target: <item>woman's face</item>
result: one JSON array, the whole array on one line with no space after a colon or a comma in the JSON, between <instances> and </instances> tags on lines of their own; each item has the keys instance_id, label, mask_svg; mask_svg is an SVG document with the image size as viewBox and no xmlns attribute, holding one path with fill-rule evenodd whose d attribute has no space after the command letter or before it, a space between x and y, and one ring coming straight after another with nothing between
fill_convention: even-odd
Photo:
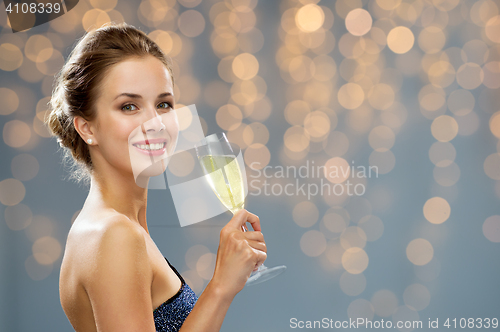
<instances>
[{"instance_id":1,"label":"woman's face","mask_svg":"<svg viewBox=\"0 0 500 332\"><path fill-rule=\"evenodd\" d=\"M94 121L95 153L99 156L92 156L93 162L96 157L102 162L123 172L132 172L135 179L140 174L147 177L160 174L165 170L167 162L166 158L173 153L177 139L179 127L174 110L174 101L172 80L169 72L162 62L153 56L148 55L144 57L134 57L123 61L111 67L101 82L96 103L97 116Z\"/></svg>"}]
</instances>

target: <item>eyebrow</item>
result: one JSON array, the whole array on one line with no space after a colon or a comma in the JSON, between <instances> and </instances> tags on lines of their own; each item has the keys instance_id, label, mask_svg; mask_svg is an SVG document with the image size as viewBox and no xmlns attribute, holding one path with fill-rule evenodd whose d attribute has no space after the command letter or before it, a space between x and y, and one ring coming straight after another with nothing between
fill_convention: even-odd
<instances>
[{"instance_id":1,"label":"eyebrow","mask_svg":"<svg viewBox=\"0 0 500 332\"><path fill-rule=\"evenodd\" d=\"M125 92L116 96L114 100L122 96L126 96L135 99L142 99L142 97L141 95L132 93ZM170 96L172 96L172 93L168 92L164 92L164 93L159 94L157 98L159 99L162 98Z\"/></svg>"}]
</instances>

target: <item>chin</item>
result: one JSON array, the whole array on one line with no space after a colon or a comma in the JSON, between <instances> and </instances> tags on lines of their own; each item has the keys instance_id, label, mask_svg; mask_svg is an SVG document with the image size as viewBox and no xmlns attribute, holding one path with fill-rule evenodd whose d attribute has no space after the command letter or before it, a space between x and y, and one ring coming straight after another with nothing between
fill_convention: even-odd
<instances>
[{"instance_id":1,"label":"chin","mask_svg":"<svg viewBox=\"0 0 500 332\"><path fill-rule=\"evenodd\" d=\"M167 169L168 159L164 159L154 163L144 168L139 174L140 177L152 177L160 175Z\"/></svg>"},{"instance_id":2,"label":"chin","mask_svg":"<svg viewBox=\"0 0 500 332\"><path fill-rule=\"evenodd\" d=\"M168 161L169 160L168 155L166 152L160 155L155 156L137 152L135 147L129 146L130 163L134 177L137 183L139 178L142 178L141 183L146 179L160 175L167 169Z\"/></svg>"}]
</instances>

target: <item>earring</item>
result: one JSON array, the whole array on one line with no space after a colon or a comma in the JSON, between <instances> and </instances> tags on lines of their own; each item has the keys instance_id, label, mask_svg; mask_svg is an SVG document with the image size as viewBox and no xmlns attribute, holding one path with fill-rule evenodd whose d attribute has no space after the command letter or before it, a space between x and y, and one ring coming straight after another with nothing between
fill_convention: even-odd
<instances>
[{"instance_id":1,"label":"earring","mask_svg":"<svg viewBox=\"0 0 500 332\"><path fill-rule=\"evenodd\" d=\"M94 143L93 142L93 140L89 138L88 140L87 138L87 143L90 144Z\"/></svg>"}]
</instances>

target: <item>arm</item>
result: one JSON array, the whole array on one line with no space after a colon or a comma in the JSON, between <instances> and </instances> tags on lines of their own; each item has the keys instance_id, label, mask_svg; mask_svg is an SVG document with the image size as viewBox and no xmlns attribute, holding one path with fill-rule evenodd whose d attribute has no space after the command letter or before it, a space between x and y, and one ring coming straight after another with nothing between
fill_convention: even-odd
<instances>
[{"instance_id":1,"label":"arm","mask_svg":"<svg viewBox=\"0 0 500 332\"><path fill-rule=\"evenodd\" d=\"M252 271L266 260L266 248L260 226L259 218L245 210L240 210L233 218L221 231L216 264L213 277L199 298L193 309L182 325L180 332L210 332L219 331L229 307L236 294L243 288ZM243 232L242 227L246 222L250 222L254 231Z\"/></svg>"},{"instance_id":2,"label":"arm","mask_svg":"<svg viewBox=\"0 0 500 332\"><path fill-rule=\"evenodd\" d=\"M107 220L104 232L98 241L97 250L84 285L92 305L97 331L116 332L155 332L155 327L153 318L151 296L152 270L149 261L145 241L140 231L126 217L114 217L113 220Z\"/></svg>"}]
</instances>

